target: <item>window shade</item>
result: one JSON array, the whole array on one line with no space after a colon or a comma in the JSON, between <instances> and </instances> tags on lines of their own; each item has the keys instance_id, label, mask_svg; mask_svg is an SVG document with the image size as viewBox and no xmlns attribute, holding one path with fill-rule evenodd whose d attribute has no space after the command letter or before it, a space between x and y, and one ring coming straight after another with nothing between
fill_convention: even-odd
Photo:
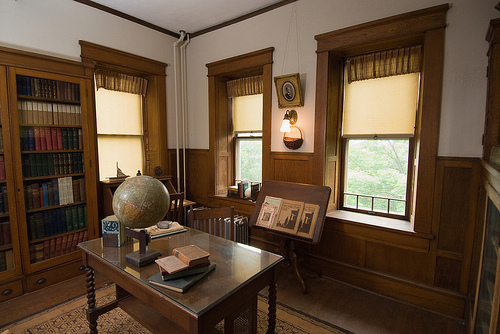
<instances>
[{"instance_id":1,"label":"window shade","mask_svg":"<svg viewBox=\"0 0 500 334\"><path fill-rule=\"evenodd\" d=\"M143 135L142 110L142 98L140 95L101 89L95 92L96 96L96 111L97 133L102 134L133 135Z\"/></svg>"},{"instance_id":2,"label":"window shade","mask_svg":"<svg viewBox=\"0 0 500 334\"><path fill-rule=\"evenodd\" d=\"M230 98L249 95L262 94L263 92L263 75L241 78L229 81L225 84L227 85L228 97Z\"/></svg>"},{"instance_id":3,"label":"window shade","mask_svg":"<svg viewBox=\"0 0 500 334\"><path fill-rule=\"evenodd\" d=\"M348 83L356 81L411 73L420 72L421 56L421 46L414 46L408 47L379 52L348 58L346 62L347 69Z\"/></svg>"},{"instance_id":4,"label":"window shade","mask_svg":"<svg viewBox=\"0 0 500 334\"><path fill-rule=\"evenodd\" d=\"M419 73L408 74L354 82L345 85L345 91L342 136L347 137L413 137L414 133L418 95L419 79Z\"/></svg>"},{"instance_id":5,"label":"window shade","mask_svg":"<svg viewBox=\"0 0 500 334\"><path fill-rule=\"evenodd\" d=\"M105 69L99 68L95 68L95 81L97 89L102 88L110 90L117 91L146 96L147 86L148 81L145 78L125 74Z\"/></svg>"},{"instance_id":6,"label":"window shade","mask_svg":"<svg viewBox=\"0 0 500 334\"><path fill-rule=\"evenodd\" d=\"M259 94L257 95L251 95L235 97L233 99L233 132L237 133L240 132L258 132L262 131L263 105L263 94Z\"/></svg>"}]
</instances>

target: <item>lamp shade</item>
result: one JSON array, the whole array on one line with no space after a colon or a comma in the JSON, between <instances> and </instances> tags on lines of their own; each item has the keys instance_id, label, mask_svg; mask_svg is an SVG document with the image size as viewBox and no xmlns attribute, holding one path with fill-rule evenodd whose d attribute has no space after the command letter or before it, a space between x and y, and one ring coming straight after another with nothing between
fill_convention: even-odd
<instances>
[{"instance_id":1,"label":"lamp shade","mask_svg":"<svg viewBox=\"0 0 500 334\"><path fill-rule=\"evenodd\" d=\"M282 125L280 129L281 132L290 132L290 122L288 118L284 119L283 120Z\"/></svg>"}]
</instances>

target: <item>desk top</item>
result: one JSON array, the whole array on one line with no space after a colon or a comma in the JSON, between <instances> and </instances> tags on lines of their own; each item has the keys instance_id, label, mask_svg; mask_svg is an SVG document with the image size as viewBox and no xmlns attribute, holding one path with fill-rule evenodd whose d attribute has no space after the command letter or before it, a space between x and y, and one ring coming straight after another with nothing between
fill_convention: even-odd
<instances>
[{"instance_id":1,"label":"desk top","mask_svg":"<svg viewBox=\"0 0 500 334\"><path fill-rule=\"evenodd\" d=\"M100 258L106 262L122 270L144 285L159 292L169 299L199 315L210 308L223 298L234 293L242 286L249 282L260 274L273 267L283 259L281 256L253 247L221 238L189 228L184 232L155 239L147 247L160 252L165 256L172 254L172 250L177 247L194 244L210 253L210 260L218 265L214 270L184 293L179 293L147 283L147 279L159 271L158 265L154 263L140 268L130 264L125 259L125 255L131 252L139 250L139 244L137 239L118 248L114 247L104 247L101 238L80 243L79 247L84 251Z\"/></svg>"}]
</instances>

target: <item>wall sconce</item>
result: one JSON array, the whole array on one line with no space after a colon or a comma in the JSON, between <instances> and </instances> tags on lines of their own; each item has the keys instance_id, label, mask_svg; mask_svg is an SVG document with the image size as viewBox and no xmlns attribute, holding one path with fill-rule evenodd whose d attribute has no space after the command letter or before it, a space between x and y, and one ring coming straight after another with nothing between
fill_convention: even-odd
<instances>
[{"instance_id":1,"label":"wall sconce","mask_svg":"<svg viewBox=\"0 0 500 334\"><path fill-rule=\"evenodd\" d=\"M294 110L287 110L284 116L282 124L280 131L284 133L283 138L284 145L288 148L293 150L297 149L302 146L303 140L302 131L298 126L292 126L296 123L298 116L297 112ZM291 128L296 128L300 134L300 138L292 137L287 137L285 133L291 132Z\"/></svg>"}]
</instances>

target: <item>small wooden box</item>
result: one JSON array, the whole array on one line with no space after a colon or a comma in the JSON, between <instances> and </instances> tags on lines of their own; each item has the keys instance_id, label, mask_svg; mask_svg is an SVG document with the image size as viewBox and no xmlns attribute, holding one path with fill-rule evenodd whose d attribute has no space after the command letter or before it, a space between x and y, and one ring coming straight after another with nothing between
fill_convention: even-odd
<instances>
[{"instance_id":1,"label":"small wooden box","mask_svg":"<svg viewBox=\"0 0 500 334\"><path fill-rule=\"evenodd\" d=\"M111 215L101 220L102 226L103 245L106 247L120 247L125 243L130 240L130 237L125 234L125 226L117 219L115 215Z\"/></svg>"}]
</instances>

